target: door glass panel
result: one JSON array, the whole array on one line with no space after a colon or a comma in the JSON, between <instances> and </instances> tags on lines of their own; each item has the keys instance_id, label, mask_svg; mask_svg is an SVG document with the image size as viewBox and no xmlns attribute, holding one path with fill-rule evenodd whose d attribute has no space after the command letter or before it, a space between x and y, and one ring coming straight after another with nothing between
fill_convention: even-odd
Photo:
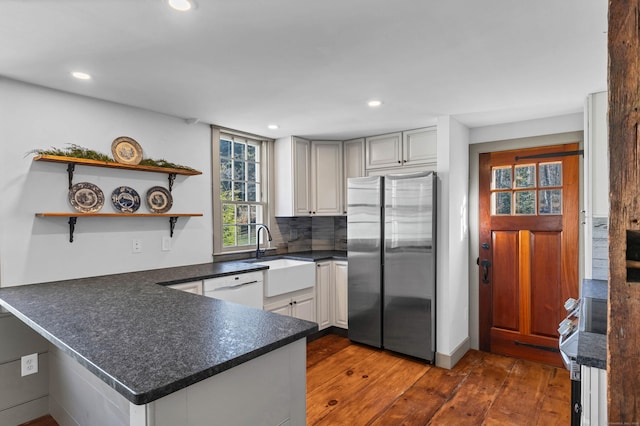
<instances>
[{"instance_id":1,"label":"door glass panel","mask_svg":"<svg viewBox=\"0 0 640 426\"><path fill-rule=\"evenodd\" d=\"M516 165L515 168L515 188L534 188L536 183L535 165Z\"/></svg>"},{"instance_id":2,"label":"door glass panel","mask_svg":"<svg viewBox=\"0 0 640 426\"><path fill-rule=\"evenodd\" d=\"M516 191L515 194L515 215L536 215L536 191Z\"/></svg>"},{"instance_id":3,"label":"door glass panel","mask_svg":"<svg viewBox=\"0 0 640 426\"><path fill-rule=\"evenodd\" d=\"M539 187L558 187L562 186L562 162L554 162L552 163L540 163L539 168Z\"/></svg>"},{"instance_id":4,"label":"door glass panel","mask_svg":"<svg viewBox=\"0 0 640 426\"><path fill-rule=\"evenodd\" d=\"M492 215L511 215L512 213L511 205L512 197L512 192L497 192L492 194L491 200L492 208Z\"/></svg>"},{"instance_id":5,"label":"door glass panel","mask_svg":"<svg viewBox=\"0 0 640 426\"><path fill-rule=\"evenodd\" d=\"M505 167L494 167L492 170L492 189L512 189L512 170L510 166Z\"/></svg>"},{"instance_id":6,"label":"door glass panel","mask_svg":"<svg viewBox=\"0 0 640 426\"><path fill-rule=\"evenodd\" d=\"M562 189L554 189L552 190L539 190L539 214L546 214L557 215L562 214Z\"/></svg>"}]
</instances>

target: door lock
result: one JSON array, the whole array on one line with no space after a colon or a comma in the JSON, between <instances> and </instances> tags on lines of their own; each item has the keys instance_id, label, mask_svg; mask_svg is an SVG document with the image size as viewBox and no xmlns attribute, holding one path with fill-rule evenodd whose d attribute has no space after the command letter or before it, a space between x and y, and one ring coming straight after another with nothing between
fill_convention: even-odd
<instances>
[{"instance_id":1,"label":"door lock","mask_svg":"<svg viewBox=\"0 0 640 426\"><path fill-rule=\"evenodd\" d=\"M480 263L480 265L483 269L483 273L482 282L486 284L490 283L489 278L489 267L491 266L491 262L487 259L483 259Z\"/></svg>"}]
</instances>

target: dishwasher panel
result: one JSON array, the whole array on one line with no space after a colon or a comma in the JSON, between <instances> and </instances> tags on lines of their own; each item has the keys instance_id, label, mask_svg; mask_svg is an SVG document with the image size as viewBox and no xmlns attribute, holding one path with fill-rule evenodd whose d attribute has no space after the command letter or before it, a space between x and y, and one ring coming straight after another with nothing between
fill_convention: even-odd
<instances>
[{"instance_id":1,"label":"dishwasher panel","mask_svg":"<svg viewBox=\"0 0 640 426\"><path fill-rule=\"evenodd\" d=\"M215 298L261 309L263 309L263 271L233 275L217 278L208 279L204 280L204 295L208 297Z\"/></svg>"}]
</instances>

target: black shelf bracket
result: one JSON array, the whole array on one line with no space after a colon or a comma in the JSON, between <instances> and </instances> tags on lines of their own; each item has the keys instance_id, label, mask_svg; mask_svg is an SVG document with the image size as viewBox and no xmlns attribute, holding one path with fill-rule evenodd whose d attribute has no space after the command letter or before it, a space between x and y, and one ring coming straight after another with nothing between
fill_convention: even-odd
<instances>
[{"instance_id":1,"label":"black shelf bracket","mask_svg":"<svg viewBox=\"0 0 640 426\"><path fill-rule=\"evenodd\" d=\"M178 217L175 217L173 216L169 218L170 228L170 235L171 239L173 237L175 225L178 219Z\"/></svg>"},{"instance_id":2,"label":"black shelf bracket","mask_svg":"<svg viewBox=\"0 0 640 426\"><path fill-rule=\"evenodd\" d=\"M71 190L73 183L73 178L75 167L75 163L68 163L67 169L68 177L68 189Z\"/></svg>"},{"instance_id":3,"label":"black shelf bracket","mask_svg":"<svg viewBox=\"0 0 640 426\"><path fill-rule=\"evenodd\" d=\"M169 192L172 192L173 185L176 177L178 175L175 173L169 173L168 176L168 180Z\"/></svg>"},{"instance_id":4,"label":"black shelf bracket","mask_svg":"<svg viewBox=\"0 0 640 426\"><path fill-rule=\"evenodd\" d=\"M73 216L72 215L69 219L68 223L69 225L69 242L72 243L73 241L73 237L75 229L75 226L77 222L77 217Z\"/></svg>"}]
</instances>

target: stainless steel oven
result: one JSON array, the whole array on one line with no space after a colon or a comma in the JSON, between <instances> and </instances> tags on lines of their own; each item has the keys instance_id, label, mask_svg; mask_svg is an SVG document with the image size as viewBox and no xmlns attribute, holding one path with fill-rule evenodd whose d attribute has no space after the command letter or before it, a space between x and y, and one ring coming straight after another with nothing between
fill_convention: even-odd
<instances>
[{"instance_id":1,"label":"stainless steel oven","mask_svg":"<svg viewBox=\"0 0 640 426\"><path fill-rule=\"evenodd\" d=\"M571 385L571 426L577 426L581 425L581 379L580 375L581 367L577 362L580 333L586 333L607 334L607 303L606 295L598 295L594 298L591 292L583 288L583 297L579 300L569 299L564 303L567 314L566 318L559 324L559 349L566 368L570 371Z\"/></svg>"}]
</instances>

